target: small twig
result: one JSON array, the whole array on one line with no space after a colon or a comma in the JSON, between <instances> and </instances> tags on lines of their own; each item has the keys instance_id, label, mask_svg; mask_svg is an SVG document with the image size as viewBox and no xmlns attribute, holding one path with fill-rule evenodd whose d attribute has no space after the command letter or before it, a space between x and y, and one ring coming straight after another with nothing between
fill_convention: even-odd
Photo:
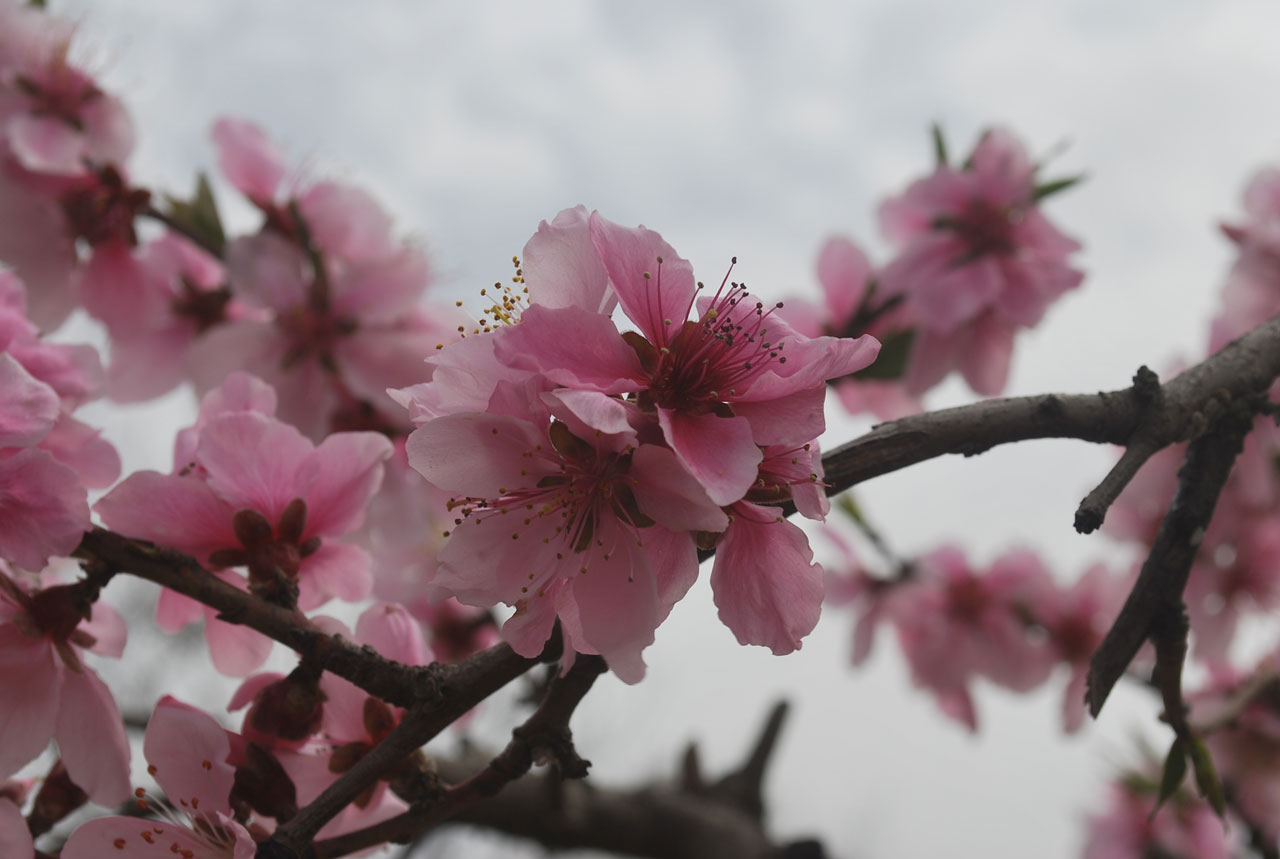
<instances>
[{"instance_id":1,"label":"small twig","mask_svg":"<svg viewBox=\"0 0 1280 859\"><path fill-rule=\"evenodd\" d=\"M727 774L706 790L706 794L739 809L757 821L761 821L764 813L763 784L768 764L772 756L789 710L788 701L780 700L771 709L759 736L746 759L738 769Z\"/></svg>"},{"instance_id":2,"label":"small twig","mask_svg":"<svg viewBox=\"0 0 1280 859\"><path fill-rule=\"evenodd\" d=\"M401 843L497 793L508 784L524 775L544 752L556 761L561 777L585 778L589 764L574 749L568 724L573 713L598 676L608 670L604 660L597 656L579 655L568 673L554 680L540 706L514 733L506 748L482 770L456 786L398 816L362 829L315 843L316 859L332 859L390 841Z\"/></svg>"},{"instance_id":3,"label":"small twig","mask_svg":"<svg viewBox=\"0 0 1280 859\"><path fill-rule=\"evenodd\" d=\"M288 822L279 827L271 838L277 845L293 851L295 856L308 856L319 855L310 843L316 832L357 798L370 786L423 744L428 725L432 722L430 708L420 705L410 709L399 724L376 746Z\"/></svg>"},{"instance_id":4,"label":"small twig","mask_svg":"<svg viewBox=\"0 0 1280 859\"><path fill-rule=\"evenodd\" d=\"M1175 719L1181 698L1180 683L1181 665L1169 664L1179 647L1185 648L1186 623L1183 615L1182 596L1192 564L1221 491L1252 421L1240 415L1215 431L1192 442L1179 475L1179 486L1136 582L1111 629L1092 658L1088 682L1087 700L1092 714L1096 717L1110 692L1146 639L1151 638L1157 647L1157 683L1166 702L1166 714Z\"/></svg>"}]
</instances>

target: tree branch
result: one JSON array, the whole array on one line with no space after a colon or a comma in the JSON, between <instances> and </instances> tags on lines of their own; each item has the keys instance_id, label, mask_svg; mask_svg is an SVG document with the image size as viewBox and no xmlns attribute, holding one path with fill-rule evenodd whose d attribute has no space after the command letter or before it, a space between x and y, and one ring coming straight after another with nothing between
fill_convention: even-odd
<instances>
[{"instance_id":1,"label":"tree branch","mask_svg":"<svg viewBox=\"0 0 1280 859\"><path fill-rule=\"evenodd\" d=\"M1165 702L1167 719L1185 719L1180 690L1181 654L1185 654L1187 626L1181 597L1195 556L1210 521L1214 507L1252 421L1252 413L1246 413L1192 442L1181 470L1177 490L1137 580L1112 627L1091 660L1086 699L1095 718L1109 694L1145 640L1151 638L1157 647L1156 679Z\"/></svg>"},{"instance_id":2,"label":"tree branch","mask_svg":"<svg viewBox=\"0 0 1280 859\"><path fill-rule=\"evenodd\" d=\"M976 455L1000 444L1040 438L1071 438L1140 448L1102 491L1089 494L1094 502L1086 508L1084 524L1100 523L1105 510L1096 502L1116 496L1136 470L1141 453L1152 454L1173 442L1190 440L1206 432L1237 400L1253 400L1280 375L1280 316L1269 320L1161 386L1150 371L1140 369L1131 388L1094 394L1044 395L989 400L970 405L916 415L881 424L868 433L827 453L822 459L830 496L858 483L945 454Z\"/></svg>"},{"instance_id":3,"label":"tree branch","mask_svg":"<svg viewBox=\"0 0 1280 859\"><path fill-rule=\"evenodd\" d=\"M535 841L551 849L596 849L655 859L821 859L826 855L820 843L809 839L782 845L767 836L759 816L741 808L734 791L692 790L683 785L650 785L631 790L599 788L588 782L551 782L546 778L528 776L509 785L498 795L459 814L452 822L477 825ZM741 765L715 784L731 783L744 774L762 773L784 719L785 705L774 706L759 738ZM439 761L441 775L462 768L457 762Z\"/></svg>"}]
</instances>

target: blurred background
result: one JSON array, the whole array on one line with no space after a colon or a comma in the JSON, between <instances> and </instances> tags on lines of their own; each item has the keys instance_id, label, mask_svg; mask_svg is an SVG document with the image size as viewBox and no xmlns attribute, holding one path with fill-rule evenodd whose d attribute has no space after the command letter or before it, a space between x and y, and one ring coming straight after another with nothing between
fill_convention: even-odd
<instances>
[{"instance_id":1,"label":"blurred background","mask_svg":"<svg viewBox=\"0 0 1280 859\"><path fill-rule=\"evenodd\" d=\"M932 167L929 124L939 122L956 154L968 152L983 127L999 122L1020 134L1037 157L1052 156L1048 177L1087 172L1089 181L1049 202L1048 216L1084 244L1085 285L1053 307L1042 327L1019 340L1008 394L1122 388L1143 362L1158 370L1204 353L1209 315L1232 254L1216 223L1239 212L1239 192L1251 171L1280 157L1280 115L1270 108L1280 79L1280 6L1264 2L1025 3L1013 0L772 3L423 2L50 0L51 10L83 21L80 51L132 109L138 132L134 181L186 195L198 170L213 171L209 126L224 114L257 121L309 175L341 177L368 187L431 252L441 296L476 301L479 288L510 275L510 261L543 219L579 202L618 222L656 228L710 282L737 256L736 274L768 298L816 292L815 254L827 235L847 233L883 263L888 253L875 221L877 203ZM836 857L1079 856L1086 814L1103 806L1103 780L1135 759L1135 736L1166 743L1154 697L1122 687L1097 722L1069 740L1059 730L1061 682L1026 697L980 686L976 737L942 718L930 697L914 689L891 634L884 634L868 667L849 668L850 616L830 607L801 652L782 658L739 645L717 619L704 576L645 652L650 674L635 688L605 676L575 715L574 734L599 783L622 786L674 776L683 745L696 740L712 773L738 763L774 699L794 704L767 786L770 823L779 837L819 836ZM1034 442L916 466L857 488L859 503L904 556L958 540L981 565L1011 546L1036 548L1064 581L1098 560L1120 569L1134 560L1129 548L1072 531L1074 506L1110 465L1115 453L1076 442ZM169 467L173 430L189 422L195 400L187 390L130 410L100 403L83 415L120 447L126 470ZM118 695L146 714L162 689L220 711L233 687L199 662L172 684L155 681L168 663L164 641L135 633L123 664L101 666ZM422 851L429 856L545 856L541 848L450 835ZM480 741L500 746L517 718L499 703L484 709L469 729ZM253 213L223 185L214 185L231 226L252 227ZM826 448L852 438L870 425L843 417L832 408ZM954 380L931 394L930 408L965 403L972 396ZM151 591L112 584L108 599ZM82 319L64 337L96 337ZM193 631L192 657L207 660Z\"/></svg>"}]
</instances>

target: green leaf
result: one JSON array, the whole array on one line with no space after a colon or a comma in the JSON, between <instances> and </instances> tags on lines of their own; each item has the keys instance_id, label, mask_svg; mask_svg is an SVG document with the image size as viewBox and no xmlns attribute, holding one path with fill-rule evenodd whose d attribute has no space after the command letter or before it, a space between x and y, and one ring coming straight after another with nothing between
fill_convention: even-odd
<instances>
[{"instance_id":1,"label":"green leaf","mask_svg":"<svg viewBox=\"0 0 1280 859\"><path fill-rule=\"evenodd\" d=\"M1200 792L1220 818L1224 817L1226 808L1223 788L1207 748L1199 737L1192 736L1190 740L1190 755L1194 769L1197 786Z\"/></svg>"},{"instance_id":2,"label":"green leaf","mask_svg":"<svg viewBox=\"0 0 1280 859\"><path fill-rule=\"evenodd\" d=\"M1032 199L1037 203L1062 191L1069 189L1087 178L1085 174L1078 175L1050 181L1035 186Z\"/></svg>"},{"instance_id":3,"label":"green leaf","mask_svg":"<svg viewBox=\"0 0 1280 859\"><path fill-rule=\"evenodd\" d=\"M43 0L28 0L28 6L39 9L43 9L47 8L47 3Z\"/></svg>"},{"instance_id":4,"label":"green leaf","mask_svg":"<svg viewBox=\"0 0 1280 859\"><path fill-rule=\"evenodd\" d=\"M206 175L202 172L198 176L195 192L189 201L170 195L165 195L168 205L168 217L205 248L216 255L221 256L226 243L226 236L212 191Z\"/></svg>"},{"instance_id":5,"label":"green leaf","mask_svg":"<svg viewBox=\"0 0 1280 859\"><path fill-rule=\"evenodd\" d=\"M891 334L881 340L881 352L874 363L853 375L854 379L867 380L893 381L901 378L905 372L916 332L911 330Z\"/></svg>"},{"instance_id":6,"label":"green leaf","mask_svg":"<svg viewBox=\"0 0 1280 859\"><path fill-rule=\"evenodd\" d=\"M947 146L943 132L939 124L935 121L931 126L931 132L934 149L936 168L940 169L948 166L949 162Z\"/></svg>"},{"instance_id":7,"label":"green leaf","mask_svg":"<svg viewBox=\"0 0 1280 859\"><path fill-rule=\"evenodd\" d=\"M1185 777L1187 769L1187 754L1186 745L1181 737L1176 737L1173 742L1166 757L1156 804L1152 810L1151 817L1153 817L1162 805L1177 792Z\"/></svg>"},{"instance_id":8,"label":"green leaf","mask_svg":"<svg viewBox=\"0 0 1280 859\"><path fill-rule=\"evenodd\" d=\"M839 510L849 517L851 521L860 525L865 524L865 519L852 493L847 491L836 497L836 505Z\"/></svg>"}]
</instances>

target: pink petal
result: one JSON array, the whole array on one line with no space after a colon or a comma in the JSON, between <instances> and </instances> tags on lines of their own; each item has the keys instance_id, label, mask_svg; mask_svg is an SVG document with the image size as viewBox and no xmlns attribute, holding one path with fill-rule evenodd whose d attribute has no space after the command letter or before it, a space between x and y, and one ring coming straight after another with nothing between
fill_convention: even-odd
<instances>
[{"instance_id":1,"label":"pink petal","mask_svg":"<svg viewBox=\"0 0 1280 859\"><path fill-rule=\"evenodd\" d=\"M666 440L685 468L703 485L712 501L724 507L740 499L756 480L758 466L763 457L754 440L750 422L740 417L724 418L711 414L694 416L659 408L658 415Z\"/></svg>"},{"instance_id":2,"label":"pink petal","mask_svg":"<svg viewBox=\"0 0 1280 859\"><path fill-rule=\"evenodd\" d=\"M735 402L732 406L734 414L745 418L749 421L755 442L760 445L798 445L819 437L825 429L824 405L826 398L826 386L820 383L774 399L750 402Z\"/></svg>"},{"instance_id":3,"label":"pink petal","mask_svg":"<svg viewBox=\"0 0 1280 859\"><path fill-rule=\"evenodd\" d=\"M556 535L548 517L535 518L530 526L522 528L523 539L511 539L511 533L501 519L484 520L472 517L455 526L438 556L439 565L423 594L434 602L452 595L464 604L487 608L501 602L513 605L522 598L532 600L546 580L561 565L556 553L563 548L563 537Z\"/></svg>"},{"instance_id":4,"label":"pink petal","mask_svg":"<svg viewBox=\"0 0 1280 859\"><path fill-rule=\"evenodd\" d=\"M515 489L533 487L539 478L559 470L548 458L551 446L544 432L526 420L482 413L442 417L431 421L412 433L405 444L410 465L431 483L449 492L477 498L495 498Z\"/></svg>"},{"instance_id":5,"label":"pink petal","mask_svg":"<svg viewBox=\"0 0 1280 859\"><path fill-rule=\"evenodd\" d=\"M658 445L644 444L637 448L632 456L631 476L635 481L633 491L640 510L656 522L674 531L696 531L721 532L728 526L728 517L710 498L701 482L686 470L671 450Z\"/></svg>"},{"instance_id":6,"label":"pink petal","mask_svg":"<svg viewBox=\"0 0 1280 859\"><path fill-rule=\"evenodd\" d=\"M304 611L310 611L334 598L349 602L356 602L367 598L373 587L372 559L364 550L356 546L326 541L316 552L304 559L299 574L299 608Z\"/></svg>"},{"instance_id":7,"label":"pink petal","mask_svg":"<svg viewBox=\"0 0 1280 859\"><path fill-rule=\"evenodd\" d=\"M228 277L238 293L251 303L283 313L289 313L307 300L308 282L306 273L308 264L297 246L278 234L265 232L236 238L226 246L226 265Z\"/></svg>"},{"instance_id":8,"label":"pink petal","mask_svg":"<svg viewBox=\"0 0 1280 859\"><path fill-rule=\"evenodd\" d=\"M960 357L960 368L966 381L975 392L983 396L997 396L1003 391L1008 378L1013 348L1014 330L1007 324L995 318L994 314L986 314L975 322L968 338L968 348L962 351Z\"/></svg>"},{"instance_id":9,"label":"pink petal","mask_svg":"<svg viewBox=\"0 0 1280 859\"><path fill-rule=\"evenodd\" d=\"M92 605L90 619L82 622L76 629L87 633L95 639L95 644L89 648L93 653L103 656L118 658L122 656L127 640L128 628L122 615L108 603L99 600Z\"/></svg>"},{"instance_id":10,"label":"pink petal","mask_svg":"<svg viewBox=\"0 0 1280 859\"><path fill-rule=\"evenodd\" d=\"M415 618L402 605L390 603L378 603L365 610L358 619L355 633L357 642L371 646L384 657L409 665L422 665L430 661L428 649L422 634L422 628Z\"/></svg>"},{"instance_id":11,"label":"pink petal","mask_svg":"<svg viewBox=\"0 0 1280 859\"><path fill-rule=\"evenodd\" d=\"M740 644L763 644L780 656L801 647L801 640L813 629L820 615L823 591L823 569L812 561L813 553L803 532L788 521L774 521L775 513L743 503L734 506L734 519L718 544L711 580L720 619L733 631Z\"/></svg>"},{"instance_id":12,"label":"pink petal","mask_svg":"<svg viewBox=\"0 0 1280 859\"><path fill-rule=\"evenodd\" d=\"M824 292L833 328L839 330L847 324L864 298L871 275L871 265L861 249L844 237L831 237L824 245L820 252L817 264L817 275Z\"/></svg>"},{"instance_id":13,"label":"pink petal","mask_svg":"<svg viewBox=\"0 0 1280 859\"><path fill-rule=\"evenodd\" d=\"M530 594L528 598L516 601L516 611L503 625L501 631L502 637L517 653L530 658L536 657L541 653L550 637L557 617L553 595L546 593L541 594Z\"/></svg>"},{"instance_id":14,"label":"pink petal","mask_svg":"<svg viewBox=\"0 0 1280 859\"><path fill-rule=\"evenodd\" d=\"M368 731L364 723L364 706L370 695L344 679L325 672L320 679L321 689L326 697L323 710L322 732L335 744L369 740Z\"/></svg>"},{"instance_id":15,"label":"pink petal","mask_svg":"<svg viewBox=\"0 0 1280 859\"><path fill-rule=\"evenodd\" d=\"M97 248L82 273L82 302L89 313L107 326L113 338L126 339L138 336L162 323L170 311L165 290L153 284L155 276L134 254L132 248L122 243L108 243Z\"/></svg>"},{"instance_id":16,"label":"pink petal","mask_svg":"<svg viewBox=\"0 0 1280 859\"><path fill-rule=\"evenodd\" d=\"M382 482L383 470L381 463L391 456L393 448L386 436L372 432L344 432L330 435L308 457L301 467L315 477L305 496L307 507L306 535L340 536L358 528L364 517L364 509Z\"/></svg>"},{"instance_id":17,"label":"pink petal","mask_svg":"<svg viewBox=\"0 0 1280 859\"><path fill-rule=\"evenodd\" d=\"M67 556L73 551L90 524L86 492L75 473L68 467L57 462L44 450L26 449L0 461L0 556L27 570L38 571L46 565L50 556Z\"/></svg>"},{"instance_id":18,"label":"pink petal","mask_svg":"<svg viewBox=\"0 0 1280 859\"><path fill-rule=\"evenodd\" d=\"M233 677L244 677L256 670L266 661L273 646L271 639L247 627L218 620L210 610L207 614L205 634L211 657L215 668L219 673Z\"/></svg>"},{"instance_id":19,"label":"pink petal","mask_svg":"<svg viewBox=\"0 0 1280 859\"><path fill-rule=\"evenodd\" d=\"M35 173L46 173L64 176L76 176L85 173L83 134L61 119L54 117L42 117L29 114L21 114L9 118L3 129L12 153L22 167Z\"/></svg>"},{"instance_id":20,"label":"pink petal","mask_svg":"<svg viewBox=\"0 0 1280 859\"><path fill-rule=\"evenodd\" d=\"M227 118L216 121L210 134L218 151L218 168L237 189L259 204L270 203L284 176L284 160L272 142L258 126L248 122Z\"/></svg>"},{"instance_id":21,"label":"pink petal","mask_svg":"<svg viewBox=\"0 0 1280 859\"><path fill-rule=\"evenodd\" d=\"M32 859L34 855L34 844L26 821L18 807L8 799L0 798L0 855L17 859Z\"/></svg>"},{"instance_id":22,"label":"pink petal","mask_svg":"<svg viewBox=\"0 0 1280 859\"><path fill-rule=\"evenodd\" d=\"M523 313L521 324L494 341L497 358L517 368L541 372L554 382L569 387L616 394L639 390L647 386L647 377L636 353L624 340L609 317L574 306L554 309L533 305Z\"/></svg>"},{"instance_id":23,"label":"pink petal","mask_svg":"<svg viewBox=\"0 0 1280 859\"><path fill-rule=\"evenodd\" d=\"M359 262L388 255L392 249L391 239L392 221L380 205L369 193L357 187L324 180L302 194L298 202L316 244L327 253L343 259Z\"/></svg>"},{"instance_id":24,"label":"pink petal","mask_svg":"<svg viewBox=\"0 0 1280 859\"><path fill-rule=\"evenodd\" d=\"M308 483L315 475L305 469L314 462L312 444L292 426L254 412L233 412L214 417L201 431L196 458L207 471L208 487L235 510L246 508L258 511L274 524L292 498L305 497Z\"/></svg>"},{"instance_id":25,"label":"pink petal","mask_svg":"<svg viewBox=\"0 0 1280 859\"><path fill-rule=\"evenodd\" d=\"M608 274L592 242L587 210L580 206L560 211L552 222L542 221L536 234L523 246L522 267L531 302L550 308L573 306L608 316L617 303L617 296L609 287Z\"/></svg>"},{"instance_id":26,"label":"pink petal","mask_svg":"<svg viewBox=\"0 0 1280 859\"><path fill-rule=\"evenodd\" d=\"M210 716L167 695L159 701L148 723L144 743L144 754L150 766L154 768L153 776L171 801L180 808L189 811L229 813L229 797L234 779L234 769L228 762L230 743L225 730Z\"/></svg>"},{"instance_id":27,"label":"pink petal","mask_svg":"<svg viewBox=\"0 0 1280 859\"><path fill-rule=\"evenodd\" d=\"M170 326L125 340L115 340L111 346L111 360L107 372L107 395L117 403L136 403L158 398L186 380L186 356L195 334L194 326L182 321Z\"/></svg>"},{"instance_id":28,"label":"pink petal","mask_svg":"<svg viewBox=\"0 0 1280 859\"><path fill-rule=\"evenodd\" d=\"M47 192L25 188L0 170L0 222L6 226L0 233L0 258L20 276L29 290L29 314L31 321L45 330L51 330L61 324L77 303L78 279L74 274L78 265L74 244L65 227L65 216L55 198Z\"/></svg>"},{"instance_id":29,"label":"pink petal","mask_svg":"<svg viewBox=\"0 0 1280 859\"><path fill-rule=\"evenodd\" d=\"M188 624L201 620L204 615L203 604L193 599L166 588L161 590L157 603L156 622L160 629L170 634L175 633Z\"/></svg>"},{"instance_id":30,"label":"pink petal","mask_svg":"<svg viewBox=\"0 0 1280 859\"><path fill-rule=\"evenodd\" d=\"M95 505L93 509L108 527L127 536L149 540L195 554L202 558L215 549L239 546L231 523L235 509L217 496L207 484L194 476L170 476L151 471L141 471L129 476Z\"/></svg>"},{"instance_id":31,"label":"pink petal","mask_svg":"<svg viewBox=\"0 0 1280 859\"><path fill-rule=\"evenodd\" d=\"M103 489L113 484L120 477L121 463L119 455L112 443L101 437L100 431L64 414L55 424L52 430L39 445L40 449L48 451L60 462L74 470L85 487L93 489Z\"/></svg>"},{"instance_id":32,"label":"pink petal","mask_svg":"<svg viewBox=\"0 0 1280 859\"><path fill-rule=\"evenodd\" d=\"M1086 711L1085 700L1088 676L1088 665L1081 664L1073 667L1071 676L1064 690L1062 717L1063 733L1072 734L1078 732L1083 724Z\"/></svg>"},{"instance_id":33,"label":"pink petal","mask_svg":"<svg viewBox=\"0 0 1280 859\"><path fill-rule=\"evenodd\" d=\"M425 254L420 248L408 246L392 250L384 256L361 263L352 263L336 286L333 307L334 314L359 318L364 325L373 322L395 323L416 309L431 281L431 268Z\"/></svg>"},{"instance_id":34,"label":"pink petal","mask_svg":"<svg viewBox=\"0 0 1280 859\"><path fill-rule=\"evenodd\" d=\"M0 447L27 447L38 443L51 429L59 411L59 398L52 388L36 379L16 360L9 354L3 352L0 356Z\"/></svg>"},{"instance_id":35,"label":"pink petal","mask_svg":"<svg viewBox=\"0 0 1280 859\"><path fill-rule=\"evenodd\" d=\"M228 712L234 712L249 705L258 694L264 689L278 681L284 679L285 675L274 672L262 672L249 677L242 682L233 695L227 706Z\"/></svg>"},{"instance_id":36,"label":"pink petal","mask_svg":"<svg viewBox=\"0 0 1280 859\"><path fill-rule=\"evenodd\" d=\"M428 356L426 360L430 381L400 390L388 390L389 397L408 410L411 421L420 424L430 418L453 414L486 410L497 382L504 380L517 381L531 376L530 371L514 369L498 360L495 354L495 342L520 328L504 328L492 334L471 336L448 344Z\"/></svg>"},{"instance_id":37,"label":"pink petal","mask_svg":"<svg viewBox=\"0 0 1280 859\"><path fill-rule=\"evenodd\" d=\"M72 780L85 791L93 802L102 805L118 805L130 795L130 749L118 708L110 691L94 671L85 667L84 671L63 670L55 736L62 759Z\"/></svg>"},{"instance_id":38,"label":"pink petal","mask_svg":"<svg viewBox=\"0 0 1280 859\"><path fill-rule=\"evenodd\" d=\"M256 845L243 827L230 818L222 817L215 818L222 829L233 834L235 841L233 852L229 855L224 848L212 846L193 831L171 823L133 817L108 816L93 819L84 823L71 834L61 854L62 859L113 859L117 855L140 859L173 859L177 855L189 856L193 859L252 859L256 850Z\"/></svg>"},{"instance_id":39,"label":"pink petal","mask_svg":"<svg viewBox=\"0 0 1280 859\"><path fill-rule=\"evenodd\" d=\"M654 632L661 618L656 577L645 552L624 529L613 527L600 536L605 544L600 551L608 555L608 561L601 555L592 558L588 565L588 572L572 577L572 598L578 609L584 643L606 658L612 671L626 683L634 684L643 678L645 667L640 654L654 639Z\"/></svg>"},{"instance_id":40,"label":"pink petal","mask_svg":"<svg viewBox=\"0 0 1280 859\"><path fill-rule=\"evenodd\" d=\"M697 290L690 263L679 256L657 233L642 227L624 228L593 212L590 219L591 237L608 273L623 310L653 344L659 347L669 346L671 339L688 317Z\"/></svg>"},{"instance_id":41,"label":"pink petal","mask_svg":"<svg viewBox=\"0 0 1280 859\"><path fill-rule=\"evenodd\" d=\"M881 344L875 337L864 335L857 338L822 337L806 339L794 334L785 338L788 363L784 365L775 363L753 381L747 389L736 397L735 401L773 401L800 391L823 385L827 380L846 376L871 365L879 355Z\"/></svg>"},{"instance_id":42,"label":"pink petal","mask_svg":"<svg viewBox=\"0 0 1280 859\"><path fill-rule=\"evenodd\" d=\"M561 388L541 395L543 401L557 418L566 423L571 432L580 439L592 439L597 450L606 448L617 453L636 443L636 433L631 424L633 409L617 398L595 391L587 391Z\"/></svg>"},{"instance_id":43,"label":"pink petal","mask_svg":"<svg viewBox=\"0 0 1280 859\"><path fill-rule=\"evenodd\" d=\"M46 639L31 639L19 631L12 623L0 624L0 687L8 691L0 697L0 777L11 775L44 751L53 735L58 712L61 678L64 669L55 656L51 645ZM14 694L12 690L22 690L21 694Z\"/></svg>"}]
</instances>

